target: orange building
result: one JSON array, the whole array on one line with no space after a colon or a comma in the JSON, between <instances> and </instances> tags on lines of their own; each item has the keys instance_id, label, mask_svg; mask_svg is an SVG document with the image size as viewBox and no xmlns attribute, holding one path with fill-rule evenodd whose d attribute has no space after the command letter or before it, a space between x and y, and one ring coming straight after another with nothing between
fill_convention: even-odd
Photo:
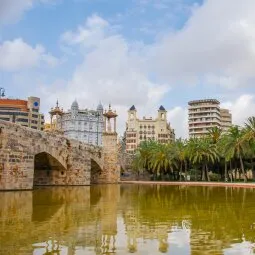
<instances>
[{"instance_id":1,"label":"orange building","mask_svg":"<svg viewBox=\"0 0 255 255\"><path fill-rule=\"evenodd\" d=\"M43 130L44 128L44 115L39 112L40 108L40 98L36 97L29 97L28 100L13 99L7 98L0 98L0 118L1 120L10 121L19 124L23 126L28 127L39 130Z\"/></svg>"}]
</instances>

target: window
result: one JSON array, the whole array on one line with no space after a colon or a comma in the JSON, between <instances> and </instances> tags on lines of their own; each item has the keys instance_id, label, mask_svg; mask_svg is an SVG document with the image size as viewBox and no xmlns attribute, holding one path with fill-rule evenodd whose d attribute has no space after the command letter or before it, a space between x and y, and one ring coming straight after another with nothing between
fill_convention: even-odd
<instances>
[{"instance_id":1,"label":"window","mask_svg":"<svg viewBox=\"0 0 255 255\"><path fill-rule=\"evenodd\" d=\"M19 122L26 122L27 124L28 120L29 119L27 119L20 118L16 120Z\"/></svg>"},{"instance_id":2,"label":"window","mask_svg":"<svg viewBox=\"0 0 255 255\"><path fill-rule=\"evenodd\" d=\"M0 117L1 120L10 121L10 118Z\"/></svg>"}]
</instances>

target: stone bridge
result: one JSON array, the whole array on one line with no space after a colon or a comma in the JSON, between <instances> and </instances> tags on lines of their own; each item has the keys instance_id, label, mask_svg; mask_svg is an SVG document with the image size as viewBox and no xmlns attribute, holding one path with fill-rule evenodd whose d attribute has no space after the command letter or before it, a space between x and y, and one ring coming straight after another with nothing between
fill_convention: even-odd
<instances>
[{"instance_id":1,"label":"stone bridge","mask_svg":"<svg viewBox=\"0 0 255 255\"><path fill-rule=\"evenodd\" d=\"M93 183L118 183L120 174L117 156L117 133L113 132L111 133L103 132L103 147L99 147L83 143L75 140L69 139L61 135L54 133L48 133L24 127L13 123L0 120L0 190L31 189L36 185L89 185Z\"/></svg>"}]
</instances>

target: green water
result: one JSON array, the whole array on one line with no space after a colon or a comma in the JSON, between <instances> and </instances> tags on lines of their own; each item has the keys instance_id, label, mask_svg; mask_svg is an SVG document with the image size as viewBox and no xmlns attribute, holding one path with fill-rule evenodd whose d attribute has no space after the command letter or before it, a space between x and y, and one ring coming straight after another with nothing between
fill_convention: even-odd
<instances>
[{"instance_id":1,"label":"green water","mask_svg":"<svg viewBox=\"0 0 255 255\"><path fill-rule=\"evenodd\" d=\"M152 255L164 253L171 255L221 255L244 255L255 254L255 193L252 189L207 187L194 187L147 185L109 185L105 186L41 188L33 191L4 192L0 193L0 254L7 255L25 254L70 255L115 254L124 255L132 253L144 255Z\"/></svg>"}]
</instances>

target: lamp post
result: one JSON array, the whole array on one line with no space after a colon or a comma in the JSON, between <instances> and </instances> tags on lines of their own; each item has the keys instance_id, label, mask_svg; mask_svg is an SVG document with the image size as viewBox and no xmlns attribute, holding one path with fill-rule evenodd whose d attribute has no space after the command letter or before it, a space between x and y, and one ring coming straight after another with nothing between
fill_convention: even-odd
<instances>
[{"instance_id":1,"label":"lamp post","mask_svg":"<svg viewBox=\"0 0 255 255\"><path fill-rule=\"evenodd\" d=\"M1 87L0 88L0 98L5 97L5 89Z\"/></svg>"}]
</instances>

